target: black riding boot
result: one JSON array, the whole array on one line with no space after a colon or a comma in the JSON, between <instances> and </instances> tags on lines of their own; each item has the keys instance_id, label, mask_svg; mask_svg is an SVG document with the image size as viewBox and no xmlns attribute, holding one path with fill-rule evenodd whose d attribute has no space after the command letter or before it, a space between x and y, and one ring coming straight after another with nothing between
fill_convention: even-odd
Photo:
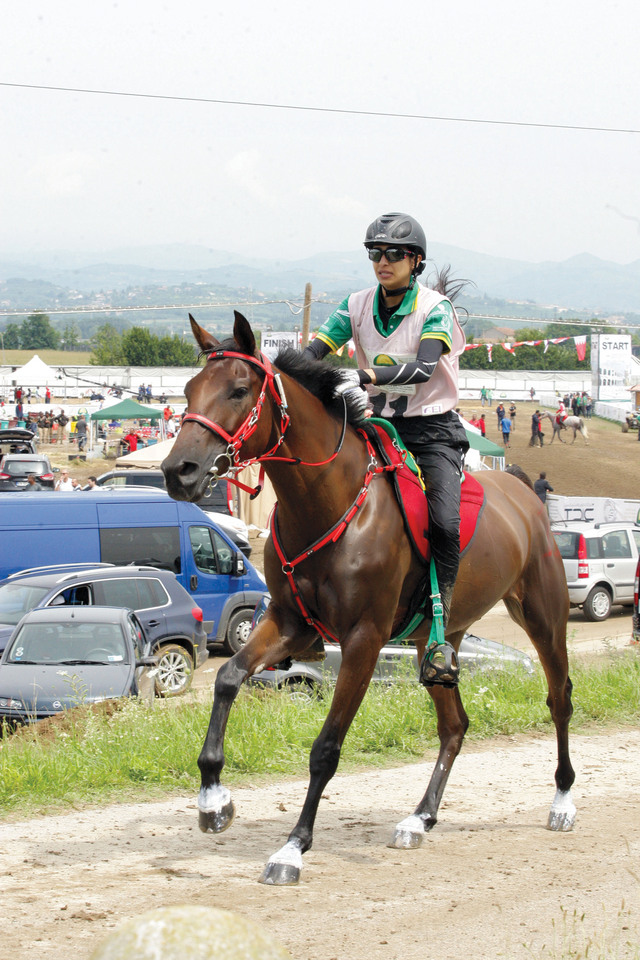
<instances>
[{"instance_id":1,"label":"black riding boot","mask_svg":"<svg viewBox=\"0 0 640 960\"><path fill-rule=\"evenodd\" d=\"M459 666L457 654L453 646L446 641L442 642L435 640L427 646L420 668L420 683L425 686L441 685L450 688L457 686L459 682ZM440 587L440 595L443 611L443 623L445 628L448 623L454 584L446 584Z\"/></svg>"}]
</instances>

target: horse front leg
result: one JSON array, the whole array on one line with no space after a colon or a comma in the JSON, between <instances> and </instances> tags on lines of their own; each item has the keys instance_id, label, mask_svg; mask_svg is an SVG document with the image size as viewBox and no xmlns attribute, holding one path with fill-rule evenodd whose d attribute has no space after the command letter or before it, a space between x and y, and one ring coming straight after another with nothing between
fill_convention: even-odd
<instances>
[{"instance_id":1,"label":"horse front leg","mask_svg":"<svg viewBox=\"0 0 640 960\"><path fill-rule=\"evenodd\" d=\"M321 796L327 784L336 772L344 739L368 687L375 668L377 653L383 644L373 647L370 639L367 644L354 642L352 646L345 646L341 665L330 709L321 731L311 749L309 765L310 780L304 805L300 816L285 845L270 857L260 879L261 883L273 885L296 885L299 881L303 865L302 857L312 846L314 825Z\"/></svg>"},{"instance_id":2,"label":"horse front leg","mask_svg":"<svg viewBox=\"0 0 640 960\"><path fill-rule=\"evenodd\" d=\"M244 647L219 669L215 682L213 707L206 736L198 761L201 777L201 786L198 797L199 825L202 831L208 833L219 833L229 828L235 816L235 808L229 790L220 783L220 776L225 763L224 752L224 738L230 710L243 682L257 671L279 663L287 656L299 653L309 645L315 633L305 628L295 635L283 636L277 608L272 604Z\"/></svg>"},{"instance_id":3,"label":"horse front leg","mask_svg":"<svg viewBox=\"0 0 640 960\"><path fill-rule=\"evenodd\" d=\"M464 709L458 688L449 689L442 686L434 686L427 689L436 707L440 750L426 792L412 815L397 824L388 846L397 849L413 849L420 846L426 833L436 825L439 806L454 762L460 751L470 722ZM459 644L451 636L447 638L457 648Z\"/></svg>"}]
</instances>

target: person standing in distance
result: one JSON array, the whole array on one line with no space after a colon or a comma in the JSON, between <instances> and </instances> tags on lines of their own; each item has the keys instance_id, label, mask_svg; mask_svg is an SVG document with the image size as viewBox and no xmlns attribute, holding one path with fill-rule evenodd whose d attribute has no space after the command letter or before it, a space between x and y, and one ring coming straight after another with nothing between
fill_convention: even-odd
<instances>
[{"instance_id":1,"label":"person standing in distance","mask_svg":"<svg viewBox=\"0 0 640 960\"><path fill-rule=\"evenodd\" d=\"M363 414L366 403L360 387L366 389L374 415L389 419L420 466L425 481L429 503L429 530L446 625L459 564L460 482L468 441L462 423L454 411L458 401L458 359L464 350L465 338L447 290L455 297L462 285L448 282L448 268L439 273L435 290L417 283L425 265L426 239L422 226L411 216L401 213L389 213L377 218L367 228L364 242L378 284L348 296L322 326L304 354L319 360L354 339L358 369L344 370L343 392L349 391L362 397ZM433 643L426 650L419 677L424 685L458 683L459 671L456 653L451 645Z\"/></svg>"}]
</instances>

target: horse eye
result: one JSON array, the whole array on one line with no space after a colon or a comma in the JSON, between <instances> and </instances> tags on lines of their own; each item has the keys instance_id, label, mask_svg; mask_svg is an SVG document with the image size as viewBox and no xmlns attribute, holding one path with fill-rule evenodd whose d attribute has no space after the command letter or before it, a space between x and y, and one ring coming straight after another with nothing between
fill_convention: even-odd
<instances>
[{"instance_id":1,"label":"horse eye","mask_svg":"<svg viewBox=\"0 0 640 960\"><path fill-rule=\"evenodd\" d=\"M244 386L235 389L231 392L230 397L231 400L242 400L246 398L249 393L249 388Z\"/></svg>"}]
</instances>

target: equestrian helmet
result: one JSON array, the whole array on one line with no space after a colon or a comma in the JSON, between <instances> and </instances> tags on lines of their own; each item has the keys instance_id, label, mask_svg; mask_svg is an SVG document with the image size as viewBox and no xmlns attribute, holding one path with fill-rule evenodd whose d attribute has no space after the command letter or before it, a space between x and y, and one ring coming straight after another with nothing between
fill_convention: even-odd
<instances>
[{"instance_id":1,"label":"equestrian helmet","mask_svg":"<svg viewBox=\"0 0 640 960\"><path fill-rule=\"evenodd\" d=\"M380 243L391 244L396 244L413 249L422 256L422 261L414 272L419 275L424 270L426 254L426 237L424 231L418 222L412 217L403 213L391 212L378 217L367 228L364 244L368 249Z\"/></svg>"}]
</instances>

